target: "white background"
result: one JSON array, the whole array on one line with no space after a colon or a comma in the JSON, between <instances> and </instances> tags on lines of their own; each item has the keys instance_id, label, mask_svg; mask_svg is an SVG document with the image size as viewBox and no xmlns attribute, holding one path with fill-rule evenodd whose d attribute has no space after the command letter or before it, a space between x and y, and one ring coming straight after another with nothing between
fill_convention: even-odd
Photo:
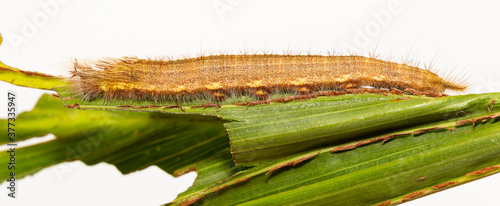
<instances>
[{"instance_id":1,"label":"white background","mask_svg":"<svg viewBox=\"0 0 500 206\"><path fill-rule=\"evenodd\" d=\"M438 72L457 76L460 71L468 75L467 81L472 85L467 93L500 92L498 61L500 46L498 21L500 17L500 3L493 1L421 0L406 1L386 0L320 1L209 0L181 1L89 1L26 0L22 1L0 1L0 28L4 41L0 49L0 60L6 64L25 70L68 76L73 58L84 60L105 57L137 56L142 58L169 56L177 57L190 56L218 51L226 53L257 52L266 51L278 53L288 50L296 52L325 53L333 50L343 53L352 52L365 55L374 50L383 57L406 57L428 65L437 57L434 67ZM80 162L71 162L47 168L36 174L18 181L18 197L14 200L7 197L6 183L0 184L0 205L138 205L157 205L168 202L191 185L197 174L191 173L179 178L173 178L154 166L138 172L123 176L112 166L103 163L89 167ZM500 191L500 174L410 202L405 205L498 205L498 195ZM31 89L17 87L1 82L1 95L5 97L7 89L17 90L19 107L23 111L30 111L42 92ZM6 101L0 101L0 118L6 118Z\"/></svg>"}]
</instances>

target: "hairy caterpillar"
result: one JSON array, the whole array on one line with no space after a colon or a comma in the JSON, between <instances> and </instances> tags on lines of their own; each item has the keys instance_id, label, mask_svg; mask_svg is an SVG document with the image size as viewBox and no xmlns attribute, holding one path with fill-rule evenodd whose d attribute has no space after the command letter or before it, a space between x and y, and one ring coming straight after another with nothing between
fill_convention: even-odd
<instances>
[{"instance_id":1,"label":"hairy caterpillar","mask_svg":"<svg viewBox=\"0 0 500 206\"><path fill-rule=\"evenodd\" d=\"M396 63L369 57L357 56L288 55L276 55L272 54L254 55L244 55L221 55L205 56L176 60L156 60L127 57L119 59L105 59L92 64L80 64L75 61L74 66L73 77L79 77L76 81L80 93L84 99L92 99L100 97L107 99L124 99L175 100L195 98L199 96L204 96L222 102L227 96L238 94L252 95L261 100L269 99L274 93L287 92L306 94L324 90L341 91L367 86L420 93L432 96L441 96L445 90L462 91L467 87L463 82L446 80L430 71L406 64Z\"/></svg>"}]
</instances>

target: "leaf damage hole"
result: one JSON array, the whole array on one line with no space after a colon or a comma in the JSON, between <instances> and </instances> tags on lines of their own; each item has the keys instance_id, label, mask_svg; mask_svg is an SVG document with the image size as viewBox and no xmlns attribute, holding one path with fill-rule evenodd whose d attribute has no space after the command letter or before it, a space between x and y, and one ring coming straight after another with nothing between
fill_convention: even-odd
<instances>
[{"instance_id":1,"label":"leaf damage hole","mask_svg":"<svg viewBox=\"0 0 500 206\"><path fill-rule=\"evenodd\" d=\"M499 117L500 117L500 112L490 115L487 115L482 117L470 119L462 120L456 122L456 126L464 125L469 124L473 124L474 127L476 123L476 122L480 121L484 122L490 119L495 119Z\"/></svg>"},{"instance_id":2,"label":"leaf damage hole","mask_svg":"<svg viewBox=\"0 0 500 206\"><path fill-rule=\"evenodd\" d=\"M417 181L422 181L428 178L425 176L421 176L423 177L420 177L414 180Z\"/></svg>"},{"instance_id":3,"label":"leaf damage hole","mask_svg":"<svg viewBox=\"0 0 500 206\"><path fill-rule=\"evenodd\" d=\"M376 142L382 141L382 143L384 143L388 141L397 137L409 135L418 135L427 132L446 129L450 131L452 131L455 129L448 129L444 127L431 127L433 128L428 128L417 130L410 132L394 134L386 135L379 137L373 138L366 140L360 141L354 144L352 144L336 147L333 149L329 151L334 152L338 152L355 149L361 146L367 145Z\"/></svg>"},{"instance_id":4,"label":"leaf damage hole","mask_svg":"<svg viewBox=\"0 0 500 206\"><path fill-rule=\"evenodd\" d=\"M75 104L66 105L67 108L75 108L80 109L80 105L77 103L73 103Z\"/></svg>"},{"instance_id":5,"label":"leaf damage hole","mask_svg":"<svg viewBox=\"0 0 500 206\"><path fill-rule=\"evenodd\" d=\"M69 96L67 97L61 98L62 101L65 101L70 100L74 97L70 96Z\"/></svg>"},{"instance_id":6,"label":"leaf damage hole","mask_svg":"<svg viewBox=\"0 0 500 206\"><path fill-rule=\"evenodd\" d=\"M375 206L386 206L391 204L391 200L387 200L387 201L381 203Z\"/></svg>"},{"instance_id":7,"label":"leaf damage hole","mask_svg":"<svg viewBox=\"0 0 500 206\"><path fill-rule=\"evenodd\" d=\"M196 197L185 202L180 206L187 206L194 203L203 197L204 196L198 196L200 197Z\"/></svg>"}]
</instances>

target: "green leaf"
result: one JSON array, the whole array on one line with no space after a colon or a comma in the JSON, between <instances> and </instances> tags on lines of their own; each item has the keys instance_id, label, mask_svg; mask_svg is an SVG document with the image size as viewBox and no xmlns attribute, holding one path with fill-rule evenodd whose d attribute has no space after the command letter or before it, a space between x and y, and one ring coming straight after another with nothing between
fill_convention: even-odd
<instances>
[{"instance_id":1,"label":"green leaf","mask_svg":"<svg viewBox=\"0 0 500 206\"><path fill-rule=\"evenodd\" d=\"M211 171L199 174L194 186L189 189L198 188L197 192L189 191L180 195L171 205L181 205L185 203L193 203L211 205L233 205L237 204L250 205L359 205L377 204L390 200L392 204L416 198L411 193L417 192L420 196L430 194L451 186L455 186L500 171L500 123L487 115L475 124L458 125L453 131L436 129L421 133L397 138L385 143L379 142L343 152L329 152L340 146L333 146L309 152L284 160L266 163L241 172L225 165L226 160L221 159L208 165L200 165L198 169ZM195 187L200 180L206 182L208 178L217 183L203 189ZM267 173L272 167L287 165L271 173ZM210 174L225 172L225 176L214 176ZM454 128L457 123L452 123L450 128ZM289 164L290 160L296 164Z\"/></svg>"},{"instance_id":2,"label":"green leaf","mask_svg":"<svg viewBox=\"0 0 500 206\"><path fill-rule=\"evenodd\" d=\"M13 67L8 66L1 62L0 63L0 80L3 81L8 82L15 85L27 87L40 89L51 90L56 87L63 86L69 84L62 77L58 77L36 72L24 71L18 69Z\"/></svg>"},{"instance_id":3,"label":"green leaf","mask_svg":"<svg viewBox=\"0 0 500 206\"><path fill-rule=\"evenodd\" d=\"M391 95L386 96L374 94L364 94L362 95L349 95L334 97L322 97L302 102L291 102L284 105L277 104L249 109L233 118L239 121L225 124L230 136L233 157L237 163L253 165L272 160L278 157L283 157L323 145L328 144L337 144L350 139L363 138L367 135L386 133L391 130L404 128L415 125L437 123L451 119L456 121L487 114L488 112L486 105L493 100L500 99L500 94L487 94L452 96L441 98L434 98L412 97L408 100L392 101L398 97Z\"/></svg>"},{"instance_id":4,"label":"green leaf","mask_svg":"<svg viewBox=\"0 0 500 206\"><path fill-rule=\"evenodd\" d=\"M486 107L490 101L500 99L500 94L476 94L435 98L404 95L357 94L359 95L348 94L334 97L325 96L302 101L295 101L284 103L272 103L265 105L258 105L247 108L243 106L236 106L229 103L241 101L242 97L232 97L222 104L219 112L214 108L191 108L190 105L201 105L203 102L192 102L180 104L184 107L185 113L178 109L165 109L161 107L151 108L135 108L131 106L145 107L149 105L170 105L179 103L164 101L160 102L123 100L117 100L105 103L104 99L98 99L91 101L84 101L75 97L65 101L66 106L78 104L80 109L95 109L184 113L208 115L214 115L230 122L223 125L227 128L231 143L231 152L236 163L251 166L327 144L338 144L350 139L362 138L368 135L380 134L391 130L429 123L444 121L449 119L458 120L486 114L488 111ZM70 90L66 88L61 88L58 91L61 96L71 96ZM130 104L128 108L118 107Z\"/></svg>"},{"instance_id":5,"label":"green leaf","mask_svg":"<svg viewBox=\"0 0 500 206\"><path fill-rule=\"evenodd\" d=\"M113 164L123 173L129 173L155 164L172 175L180 175L193 169L197 164L229 150L228 137L221 120L211 117L188 115L175 115L157 113L129 112L89 111L63 108L59 99L49 95L43 95L33 111L20 114L16 120L17 140L19 141L51 133L55 135L58 139L24 148L17 148L17 163L16 176L19 178L32 174L41 169L65 161L80 160L90 165L105 162ZM8 165L9 154L3 151L0 155L0 164ZM0 170L0 177L3 181L9 177L8 170ZM7 120L0 120L5 124ZM2 144L7 142L2 139Z\"/></svg>"}]
</instances>

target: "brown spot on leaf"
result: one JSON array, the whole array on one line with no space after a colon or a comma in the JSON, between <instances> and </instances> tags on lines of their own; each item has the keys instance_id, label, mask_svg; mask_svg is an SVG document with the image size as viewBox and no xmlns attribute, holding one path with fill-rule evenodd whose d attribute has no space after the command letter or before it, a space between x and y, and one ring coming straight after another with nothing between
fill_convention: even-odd
<instances>
[{"instance_id":1,"label":"brown spot on leaf","mask_svg":"<svg viewBox=\"0 0 500 206\"><path fill-rule=\"evenodd\" d=\"M391 88L391 89L390 93L393 94L402 95L405 93L403 91L396 88Z\"/></svg>"},{"instance_id":2,"label":"brown spot on leaf","mask_svg":"<svg viewBox=\"0 0 500 206\"><path fill-rule=\"evenodd\" d=\"M120 105L116 107L120 108L134 108L134 106L130 105Z\"/></svg>"},{"instance_id":3,"label":"brown spot on leaf","mask_svg":"<svg viewBox=\"0 0 500 206\"><path fill-rule=\"evenodd\" d=\"M424 91L420 92L420 94L430 97L444 97L449 95L443 93L439 93L428 91Z\"/></svg>"},{"instance_id":4,"label":"brown spot on leaf","mask_svg":"<svg viewBox=\"0 0 500 206\"><path fill-rule=\"evenodd\" d=\"M345 89L347 93L353 94L357 94L364 93L365 91L364 89L360 89L356 88L357 89Z\"/></svg>"},{"instance_id":5,"label":"brown spot on leaf","mask_svg":"<svg viewBox=\"0 0 500 206\"><path fill-rule=\"evenodd\" d=\"M402 64L367 57L355 56L290 55L275 55L271 54L257 55L242 54L244 55L211 55L211 56L171 60L140 59L132 57L126 57L119 59L105 59L95 63L81 65L74 61L75 70L72 75L78 76L81 83L82 93L100 95L109 99L123 99L131 97L133 99L150 99L159 100L165 97L196 98L196 94L214 94L215 99L221 100L227 94L233 91L244 93L255 90L263 89L261 93L255 96L269 97L265 93L269 91L296 88L298 92L306 93L321 88L334 90L373 85L380 88L394 87L400 89L413 88L426 95L438 95L427 91L443 91L447 89L461 91L465 89L466 85L457 85L446 81L429 71ZM385 91L374 89L360 89L359 92L365 92L384 93ZM346 65L344 67L324 72L330 65ZM175 75L160 75L156 78L146 78L159 73L171 73ZM103 86L101 81L103 76L110 80ZM428 76L425 80L415 79L414 76ZM133 77L133 81L123 82L124 78ZM403 93L399 90L392 89L391 93ZM360 72L352 72L349 68L357 68ZM210 78L206 78L206 74L211 74ZM160 77L161 86L157 84ZM181 69L188 66L189 70ZM247 70L251 67L251 73ZM157 94L152 97L150 94ZM286 74L281 72L286 70ZM94 91L85 90L90 89Z\"/></svg>"},{"instance_id":6,"label":"brown spot on leaf","mask_svg":"<svg viewBox=\"0 0 500 206\"><path fill-rule=\"evenodd\" d=\"M386 136L382 136L384 137L373 138L366 140L361 141L356 143L355 145L354 143L354 147L356 147L357 149L357 147L369 144L375 142L382 140L384 140Z\"/></svg>"},{"instance_id":7,"label":"brown spot on leaf","mask_svg":"<svg viewBox=\"0 0 500 206\"><path fill-rule=\"evenodd\" d=\"M76 108L80 109L80 105L77 103L72 104L65 106L68 108Z\"/></svg>"},{"instance_id":8,"label":"brown spot on leaf","mask_svg":"<svg viewBox=\"0 0 500 206\"><path fill-rule=\"evenodd\" d=\"M381 203L376 206L386 206L390 204L391 204L391 200L387 200L387 201Z\"/></svg>"},{"instance_id":9,"label":"brown spot on leaf","mask_svg":"<svg viewBox=\"0 0 500 206\"><path fill-rule=\"evenodd\" d=\"M351 150L364 145L370 144L375 142L382 141L383 143L397 137L409 135L414 134L414 135L419 134L426 132L436 130L445 129L447 128L441 127L435 127L431 128L428 128L417 130L416 131L403 133L393 134L383 136L360 141L356 143L337 147L329 151L334 152L336 152L348 150Z\"/></svg>"},{"instance_id":10,"label":"brown spot on leaf","mask_svg":"<svg viewBox=\"0 0 500 206\"><path fill-rule=\"evenodd\" d=\"M2 67L0 67L0 71L4 70L11 71L17 71L23 73L27 75L34 76L46 77L57 78L54 76L42 73L28 71L18 70L14 70Z\"/></svg>"},{"instance_id":11,"label":"brown spot on leaf","mask_svg":"<svg viewBox=\"0 0 500 206\"><path fill-rule=\"evenodd\" d=\"M436 185L431 187L431 188L436 189L438 189L449 186L450 185L458 183L458 181L450 181L452 182L447 182Z\"/></svg>"},{"instance_id":12,"label":"brown spot on leaf","mask_svg":"<svg viewBox=\"0 0 500 206\"><path fill-rule=\"evenodd\" d=\"M66 97L65 97L60 100L65 101L72 99L72 97L70 96Z\"/></svg>"},{"instance_id":13,"label":"brown spot on leaf","mask_svg":"<svg viewBox=\"0 0 500 206\"><path fill-rule=\"evenodd\" d=\"M320 154L320 151L317 152L317 153L303 157L293 161L292 167L293 166L294 166L304 161L312 158Z\"/></svg>"},{"instance_id":14,"label":"brown spot on leaf","mask_svg":"<svg viewBox=\"0 0 500 206\"><path fill-rule=\"evenodd\" d=\"M300 101L309 99L314 98L315 98L319 95L315 94L310 94L308 95L301 95L293 96L282 98L273 99L272 101L282 103L296 100L300 100Z\"/></svg>"},{"instance_id":15,"label":"brown spot on leaf","mask_svg":"<svg viewBox=\"0 0 500 206\"><path fill-rule=\"evenodd\" d=\"M190 199L182 204L181 206L187 206L193 203L194 203L203 197L204 196L198 196L200 197L196 197L192 199Z\"/></svg>"},{"instance_id":16,"label":"brown spot on leaf","mask_svg":"<svg viewBox=\"0 0 500 206\"><path fill-rule=\"evenodd\" d=\"M422 194L427 190L419 190L421 191L414 192L407 195L402 198L400 202L401 203L405 201L409 200Z\"/></svg>"},{"instance_id":17,"label":"brown spot on leaf","mask_svg":"<svg viewBox=\"0 0 500 206\"><path fill-rule=\"evenodd\" d=\"M467 173L465 176L472 176L484 174L495 170L500 169L500 165L495 165L497 166L493 166L489 167L474 171L474 172Z\"/></svg>"},{"instance_id":18,"label":"brown spot on leaf","mask_svg":"<svg viewBox=\"0 0 500 206\"><path fill-rule=\"evenodd\" d=\"M411 93L415 95L419 96L423 95L423 93L411 88L407 88L403 90L406 92Z\"/></svg>"},{"instance_id":19,"label":"brown spot on leaf","mask_svg":"<svg viewBox=\"0 0 500 206\"><path fill-rule=\"evenodd\" d=\"M251 178L251 176L249 177L242 178L234 182L234 184L240 183L245 181Z\"/></svg>"},{"instance_id":20,"label":"brown spot on leaf","mask_svg":"<svg viewBox=\"0 0 500 206\"><path fill-rule=\"evenodd\" d=\"M432 128L427 128L418 130L413 132L414 135L420 134L426 132L436 130L447 129L443 127L434 127Z\"/></svg>"}]
</instances>

